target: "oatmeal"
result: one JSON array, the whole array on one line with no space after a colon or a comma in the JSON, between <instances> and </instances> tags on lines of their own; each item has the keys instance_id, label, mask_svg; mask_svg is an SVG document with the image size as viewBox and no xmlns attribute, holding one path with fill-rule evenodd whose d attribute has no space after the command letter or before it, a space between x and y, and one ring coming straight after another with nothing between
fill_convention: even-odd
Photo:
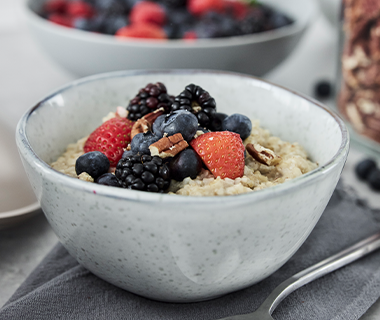
<instances>
[{"instance_id":1,"label":"oatmeal","mask_svg":"<svg viewBox=\"0 0 380 320\"><path fill-rule=\"evenodd\" d=\"M190 83L176 98L168 95L164 83L147 84L129 103L127 108L120 107L103 118L103 123L88 136L68 146L66 152L55 162L50 165L55 169L80 180L116 187L151 192L198 196L219 196L240 194L262 189L283 183L317 168L317 164L308 159L306 151L297 143L290 143L271 135L269 131L260 127L259 121L250 119L244 115L235 113L231 115L216 112L216 101L209 93L199 86Z\"/></svg>"}]
</instances>

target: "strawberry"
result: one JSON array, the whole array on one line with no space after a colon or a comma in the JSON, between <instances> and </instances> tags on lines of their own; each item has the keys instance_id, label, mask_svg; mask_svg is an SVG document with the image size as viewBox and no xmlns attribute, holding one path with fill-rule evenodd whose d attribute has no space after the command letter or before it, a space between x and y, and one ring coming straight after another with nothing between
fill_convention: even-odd
<instances>
[{"instance_id":1,"label":"strawberry","mask_svg":"<svg viewBox=\"0 0 380 320\"><path fill-rule=\"evenodd\" d=\"M124 150L131 141L131 130L134 123L128 119L119 117L115 117L105 122L91 133L84 145L84 152L99 151L106 155L110 162L111 167L116 167L117 163L121 158Z\"/></svg>"},{"instance_id":2,"label":"strawberry","mask_svg":"<svg viewBox=\"0 0 380 320\"><path fill-rule=\"evenodd\" d=\"M43 11L49 14L52 13L60 13L62 14L66 12L67 2L66 0L48 0L43 6Z\"/></svg>"},{"instance_id":3,"label":"strawberry","mask_svg":"<svg viewBox=\"0 0 380 320\"><path fill-rule=\"evenodd\" d=\"M237 0L223 0L224 11L227 12L232 12L233 16L237 19L240 20L244 19L249 11L250 7L250 6L247 1Z\"/></svg>"},{"instance_id":4,"label":"strawberry","mask_svg":"<svg viewBox=\"0 0 380 320\"><path fill-rule=\"evenodd\" d=\"M217 177L235 179L243 176L245 163L244 158L244 152L245 148L239 134L227 131L220 131L218 132L209 132L201 135L190 142L190 144L214 176Z\"/></svg>"},{"instance_id":5,"label":"strawberry","mask_svg":"<svg viewBox=\"0 0 380 320\"><path fill-rule=\"evenodd\" d=\"M195 40L197 39L197 35L196 32L191 30L192 31L189 31L185 32L182 38L182 39L187 40Z\"/></svg>"},{"instance_id":6,"label":"strawberry","mask_svg":"<svg viewBox=\"0 0 380 320\"><path fill-rule=\"evenodd\" d=\"M144 23L136 23L138 24L134 24L120 28L116 33L115 35L119 37L127 37L140 38L163 39L167 39L167 36L164 30L160 27L156 25Z\"/></svg>"},{"instance_id":7,"label":"strawberry","mask_svg":"<svg viewBox=\"0 0 380 320\"><path fill-rule=\"evenodd\" d=\"M68 27L72 27L73 26L71 17L68 16L63 14L57 13L53 13L48 16L48 20L54 23L64 26Z\"/></svg>"},{"instance_id":8,"label":"strawberry","mask_svg":"<svg viewBox=\"0 0 380 320\"><path fill-rule=\"evenodd\" d=\"M202 15L206 13L211 11L222 12L223 10L223 1L221 0L188 0L187 8L189 12L195 15Z\"/></svg>"},{"instance_id":9,"label":"strawberry","mask_svg":"<svg viewBox=\"0 0 380 320\"><path fill-rule=\"evenodd\" d=\"M94 14L95 13L93 7L89 4L83 1L79 0L75 0L67 3L67 13L71 16L77 18L81 17L86 18L91 18Z\"/></svg>"},{"instance_id":10,"label":"strawberry","mask_svg":"<svg viewBox=\"0 0 380 320\"><path fill-rule=\"evenodd\" d=\"M164 9L158 4L153 2L147 1L141 1L134 5L130 13L129 18L132 24L135 23L146 23L155 24L159 26L163 26L166 19L166 15Z\"/></svg>"}]
</instances>

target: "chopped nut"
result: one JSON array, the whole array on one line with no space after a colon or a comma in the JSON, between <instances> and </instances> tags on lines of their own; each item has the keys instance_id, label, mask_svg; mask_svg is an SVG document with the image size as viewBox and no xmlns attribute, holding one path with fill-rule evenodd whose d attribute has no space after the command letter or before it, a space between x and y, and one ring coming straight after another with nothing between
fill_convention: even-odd
<instances>
[{"instance_id":1,"label":"chopped nut","mask_svg":"<svg viewBox=\"0 0 380 320\"><path fill-rule=\"evenodd\" d=\"M164 108L160 108L150 113L137 120L133 126L131 132L131 136L132 140L133 138L136 134L143 133L147 132L147 131L151 130L152 126L154 122L158 117L164 113Z\"/></svg>"},{"instance_id":2,"label":"chopped nut","mask_svg":"<svg viewBox=\"0 0 380 320\"><path fill-rule=\"evenodd\" d=\"M180 133L174 134L176 135L161 138L161 139L149 146L150 151L152 156L156 156L156 155L162 158L173 157L180 152L188 147L188 143L184 140L182 134Z\"/></svg>"},{"instance_id":3,"label":"chopped nut","mask_svg":"<svg viewBox=\"0 0 380 320\"><path fill-rule=\"evenodd\" d=\"M94 180L88 173L84 172L82 172L79 176L78 174L78 179L85 181L92 182L94 182Z\"/></svg>"},{"instance_id":4,"label":"chopped nut","mask_svg":"<svg viewBox=\"0 0 380 320\"><path fill-rule=\"evenodd\" d=\"M277 165L281 161L281 157L277 156L272 150L265 148L259 144L252 144L250 143L246 145L246 149L249 154L257 161L268 166Z\"/></svg>"}]
</instances>

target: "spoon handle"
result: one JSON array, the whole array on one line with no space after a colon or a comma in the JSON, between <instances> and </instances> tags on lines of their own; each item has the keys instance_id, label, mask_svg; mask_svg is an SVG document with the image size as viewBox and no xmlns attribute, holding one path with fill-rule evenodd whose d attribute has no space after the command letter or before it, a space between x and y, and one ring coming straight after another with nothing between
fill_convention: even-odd
<instances>
[{"instance_id":1,"label":"spoon handle","mask_svg":"<svg viewBox=\"0 0 380 320\"><path fill-rule=\"evenodd\" d=\"M380 248L380 232L379 232L336 254L294 275L277 286L263 303L259 309L265 310L271 314L281 301L292 292L304 285L314 280L340 268Z\"/></svg>"}]
</instances>

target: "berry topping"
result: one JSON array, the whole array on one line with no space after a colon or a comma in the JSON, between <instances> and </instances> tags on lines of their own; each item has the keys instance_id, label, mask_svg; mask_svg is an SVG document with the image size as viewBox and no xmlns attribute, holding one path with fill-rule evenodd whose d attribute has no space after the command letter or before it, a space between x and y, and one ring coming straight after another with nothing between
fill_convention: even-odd
<instances>
[{"instance_id":1,"label":"berry topping","mask_svg":"<svg viewBox=\"0 0 380 320\"><path fill-rule=\"evenodd\" d=\"M214 113L208 126L211 131L224 131L222 128L222 123L225 118L227 118L227 114L221 113Z\"/></svg>"},{"instance_id":2,"label":"berry topping","mask_svg":"<svg viewBox=\"0 0 380 320\"><path fill-rule=\"evenodd\" d=\"M206 13L212 11L220 12L223 11L223 1L221 0L188 0L188 5L187 5L189 12L190 12L195 15L201 15Z\"/></svg>"},{"instance_id":3,"label":"berry topping","mask_svg":"<svg viewBox=\"0 0 380 320\"><path fill-rule=\"evenodd\" d=\"M110 173L105 173L96 179L95 182L96 183L103 185L110 186L118 187L122 187L117 178L114 174Z\"/></svg>"},{"instance_id":4,"label":"berry topping","mask_svg":"<svg viewBox=\"0 0 380 320\"><path fill-rule=\"evenodd\" d=\"M67 27L72 27L72 21L71 17L67 16L63 14L57 13L53 13L48 16L48 20L56 24Z\"/></svg>"},{"instance_id":5,"label":"berry topping","mask_svg":"<svg viewBox=\"0 0 380 320\"><path fill-rule=\"evenodd\" d=\"M152 133L151 131L147 131L149 132L136 134L133 138L131 142L131 151L135 154L140 153L138 154L143 154L150 155L150 153L149 146L154 143L158 141L161 137Z\"/></svg>"},{"instance_id":6,"label":"berry topping","mask_svg":"<svg viewBox=\"0 0 380 320\"><path fill-rule=\"evenodd\" d=\"M159 4L149 1L141 1L134 5L130 13L130 19L131 23L144 23L155 24L159 26L163 26L166 20L165 11Z\"/></svg>"},{"instance_id":7,"label":"berry topping","mask_svg":"<svg viewBox=\"0 0 380 320\"><path fill-rule=\"evenodd\" d=\"M43 11L48 14L53 13L65 13L67 5L67 4L66 0L50 0L46 2L45 3L43 6Z\"/></svg>"},{"instance_id":8,"label":"berry topping","mask_svg":"<svg viewBox=\"0 0 380 320\"><path fill-rule=\"evenodd\" d=\"M110 162L107 157L102 153L98 151L92 151L94 152L89 152L82 155L76 160L75 167L76 174L79 175L84 172L88 173L94 180L103 174L107 173L110 167Z\"/></svg>"},{"instance_id":9,"label":"berry topping","mask_svg":"<svg viewBox=\"0 0 380 320\"><path fill-rule=\"evenodd\" d=\"M105 122L100 126L93 132L91 133L84 146L84 152L99 151L106 155L110 162L111 167L115 167L122 156L123 153L128 144L131 140L130 136L133 122L128 119L119 117L115 117Z\"/></svg>"},{"instance_id":10,"label":"berry topping","mask_svg":"<svg viewBox=\"0 0 380 320\"><path fill-rule=\"evenodd\" d=\"M152 157L148 155L136 155L132 156L128 156L120 160L116 168L115 174L121 184L125 188L153 192L162 192L168 188L170 184L170 171L167 165L163 163L163 160L157 156Z\"/></svg>"},{"instance_id":11,"label":"berry topping","mask_svg":"<svg viewBox=\"0 0 380 320\"><path fill-rule=\"evenodd\" d=\"M172 98L167 94L167 90L164 84L157 82L156 84L148 83L144 88L140 89L137 95L133 99L129 101L127 108L128 114L128 119L136 121L141 118L145 115L153 111L162 107L167 114L169 111L169 109L172 102Z\"/></svg>"},{"instance_id":12,"label":"berry topping","mask_svg":"<svg viewBox=\"0 0 380 320\"><path fill-rule=\"evenodd\" d=\"M191 112L195 114L199 123L203 127L208 127L211 117L215 113L216 109L216 104L215 99L211 97L209 93L199 86L192 84L190 84L175 98L171 108L172 111L181 110L186 110Z\"/></svg>"},{"instance_id":13,"label":"berry topping","mask_svg":"<svg viewBox=\"0 0 380 320\"><path fill-rule=\"evenodd\" d=\"M375 161L372 159L365 159L357 164L355 168L355 170L356 174L359 179L363 180L367 179L370 174L372 170L376 169L377 166Z\"/></svg>"},{"instance_id":14,"label":"berry topping","mask_svg":"<svg viewBox=\"0 0 380 320\"><path fill-rule=\"evenodd\" d=\"M198 174L199 174L201 170L203 165L202 160L198 155L193 149L185 149L173 158L170 162L169 167L171 174L172 179L179 181L182 181L184 178L189 177L194 180Z\"/></svg>"},{"instance_id":15,"label":"berry topping","mask_svg":"<svg viewBox=\"0 0 380 320\"><path fill-rule=\"evenodd\" d=\"M227 131L222 131L220 132L212 132L206 133L192 140L190 144L198 155L199 155L204 163L214 176L217 177L235 179L243 176L245 163L244 160L244 152L245 148L239 135L235 133Z\"/></svg>"},{"instance_id":16,"label":"berry topping","mask_svg":"<svg viewBox=\"0 0 380 320\"><path fill-rule=\"evenodd\" d=\"M92 17L95 13L94 10L91 5L85 2L80 0L75 0L77 1L71 1L67 3L67 14L68 14L73 17L79 17L88 18Z\"/></svg>"},{"instance_id":17,"label":"berry topping","mask_svg":"<svg viewBox=\"0 0 380 320\"><path fill-rule=\"evenodd\" d=\"M137 23L139 24L134 24L123 27L118 30L115 34L115 36L117 36L121 38L126 37L139 38L162 39L167 39L167 36L164 30L160 27L153 24L141 23Z\"/></svg>"},{"instance_id":18,"label":"berry topping","mask_svg":"<svg viewBox=\"0 0 380 320\"><path fill-rule=\"evenodd\" d=\"M177 133L181 133L184 139L188 142L193 139L198 127L198 121L195 115L185 110L178 110L164 116L164 118L158 117L153 125L153 129L156 134L164 135L165 133L169 136L173 135Z\"/></svg>"},{"instance_id":19,"label":"berry topping","mask_svg":"<svg viewBox=\"0 0 380 320\"><path fill-rule=\"evenodd\" d=\"M229 131L233 132L238 133L243 140L247 138L250 134L252 129L252 124L250 120L247 116L240 114L232 114L224 119L222 123L222 130L225 131Z\"/></svg>"}]
</instances>

